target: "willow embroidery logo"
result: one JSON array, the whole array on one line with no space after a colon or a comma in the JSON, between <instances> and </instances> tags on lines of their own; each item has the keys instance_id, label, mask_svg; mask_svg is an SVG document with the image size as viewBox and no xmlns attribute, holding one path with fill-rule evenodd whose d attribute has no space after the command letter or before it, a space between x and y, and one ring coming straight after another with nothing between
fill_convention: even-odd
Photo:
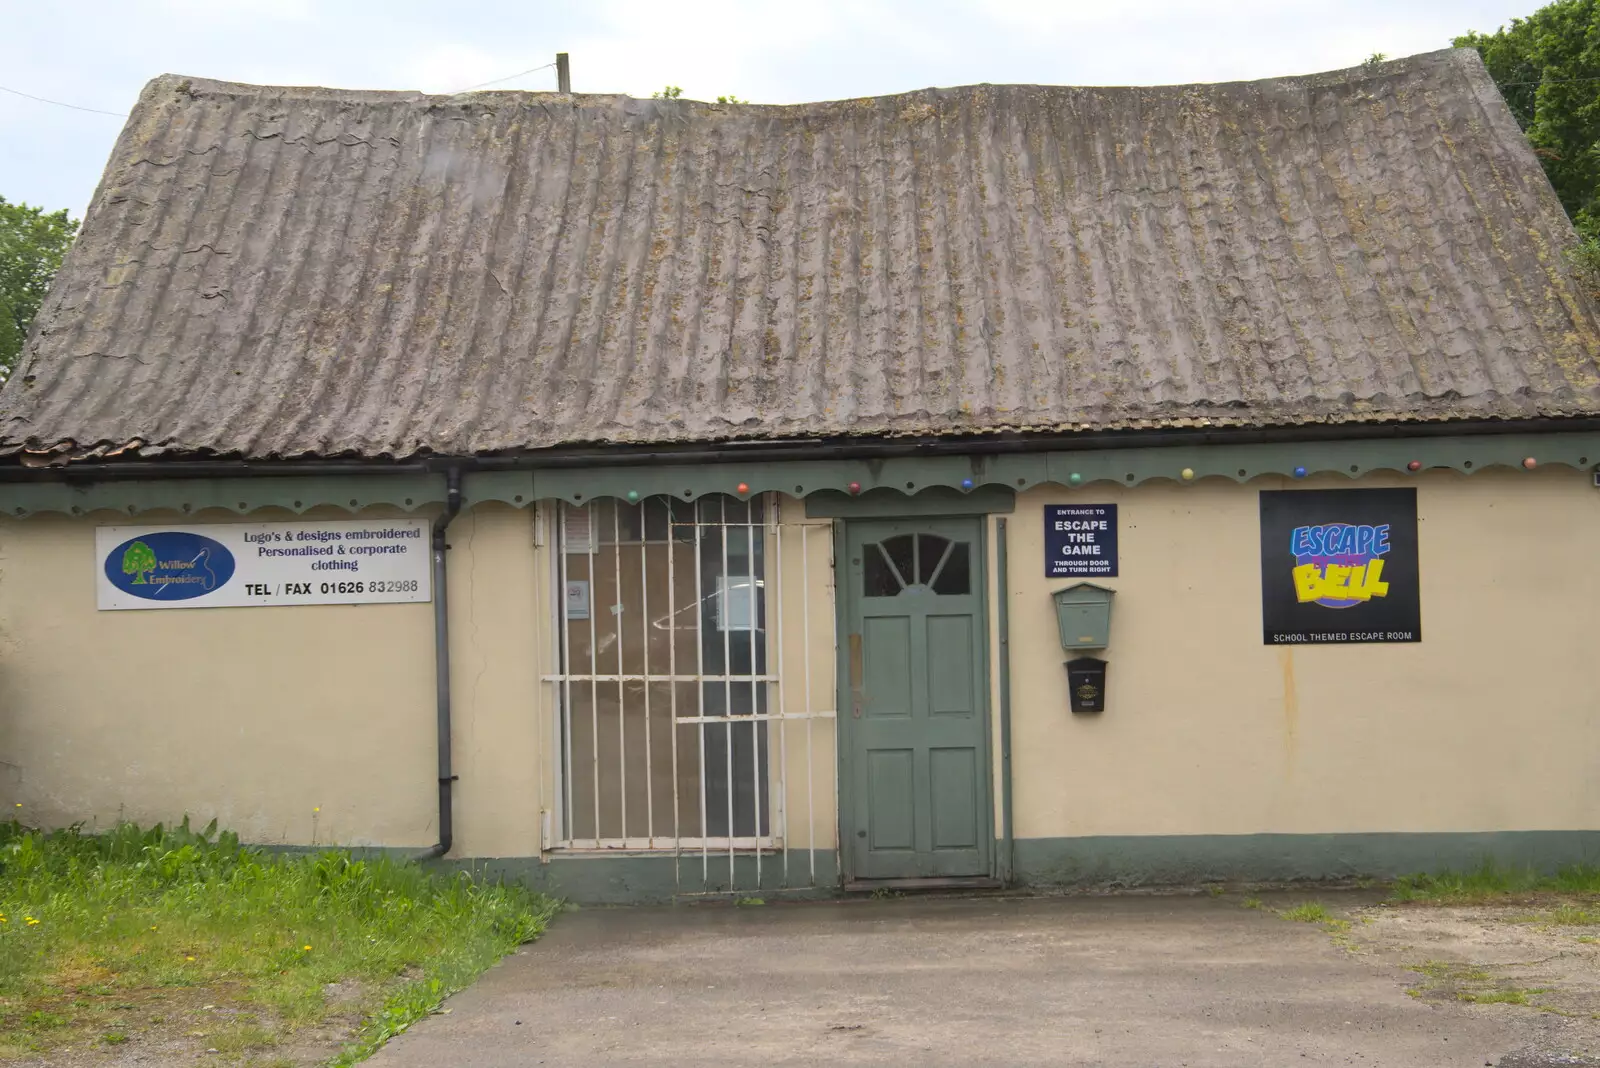
<instances>
[{"instance_id":1,"label":"willow embroidery logo","mask_svg":"<svg viewBox=\"0 0 1600 1068\"><path fill-rule=\"evenodd\" d=\"M1384 556L1390 551L1389 524L1361 525L1334 523L1324 525L1295 527L1290 535L1290 550L1295 562L1292 572L1297 601L1341 609L1389 596L1389 583L1383 580Z\"/></svg>"},{"instance_id":2,"label":"willow embroidery logo","mask_svg":"<svg viewBox=\"0 0 1600 1068\"><path fill-rule=\"evenodd\" d=\"M104 563L105 576L115 588L133 596L154 601L180 601L202 596L224 585L235 573L235 561L232 553L216 540L194 533L181 531L150 532L119 544L107 554Z\"/></svg>"}]
</instances>

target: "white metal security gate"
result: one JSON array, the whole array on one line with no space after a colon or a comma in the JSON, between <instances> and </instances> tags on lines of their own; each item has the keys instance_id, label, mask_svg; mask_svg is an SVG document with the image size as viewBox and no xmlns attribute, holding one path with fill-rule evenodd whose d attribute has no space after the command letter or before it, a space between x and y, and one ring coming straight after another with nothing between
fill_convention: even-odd
<instances>
[{"instance_id":1,"label":"white metal security gate","mask_svg":"<svg viewBox=\"0 0 1600 1068\"><path fill-rule=\"evenodd\" d=\"M829 531L804 525L788 528L792 550L786 555L776 498L709 495L690 502L657 495L634 502L608 499L557 508L557 673L546 678L556 686L560 733L559 849L669 851L679 858L680 882L694 882L683 861L694 863L702 886L725 890L816 886L818 848L834 849L833 841L818 841L817 772L831 790L834 781L832 747L818 760L811 721L834 719L832 687L813 701L813 658L831 657L831 649L812 650L812 541L826 542ZM792 598L787 616L800 626L801 640L785 649L785 577L799 586L798 612ZM785 656L795 663L801 691L785 695ZM804 790L790 791L790 779L804 779Z\"/></svg>"}]
</instances>

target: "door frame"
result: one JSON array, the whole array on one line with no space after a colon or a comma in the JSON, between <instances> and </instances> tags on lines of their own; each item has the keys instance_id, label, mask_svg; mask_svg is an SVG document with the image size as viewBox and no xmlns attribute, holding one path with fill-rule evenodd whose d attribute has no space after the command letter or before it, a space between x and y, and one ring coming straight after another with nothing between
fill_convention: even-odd
<instances>
[{"instance_id":1,"label":"door frame","mask_svg":"<svg viewBox=\"0 0 1600 1068\"><path fill-rule=\"evenodd\" d=\"M836 828L841 886L857 881L851 844L854 833L854 769L852 764L854 728L850 690L849 640L852 598L857 596L850 580L849 533L850 523L864 524L886 521L905 522L976 519L979 537L974 548L975 566L981 569L981 594L978 607L982 654L977 665L981 693L980 710L983 764L989 788L983 811L982 833L989 837L989 878L998 878L1001 847L995 836L996 771L994 763L991 662L993 658L993 636L990 629L990 604L993 576L989 560L990 514L949 514L929 515L883 513L834 520L833 529L836 659Z\"/></svg>"}]
</instances>

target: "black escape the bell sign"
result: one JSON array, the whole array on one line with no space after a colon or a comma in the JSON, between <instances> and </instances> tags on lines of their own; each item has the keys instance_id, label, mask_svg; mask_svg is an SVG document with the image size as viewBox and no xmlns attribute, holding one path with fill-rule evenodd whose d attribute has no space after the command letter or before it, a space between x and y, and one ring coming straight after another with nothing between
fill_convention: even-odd
<instances>
[{"instance_id":1,"label":"black escape the bell sign","mask_svg":"<svg viewBox=\"0 0 1600 1068\"><path fill-rule=\"evenodd\" d=\"M1421 641L1416 492L1412 488L1378 489L1261 491L1260 520L1264 644L1404 643Z\"/></svg>"},{"instance_id":2,"label":"black escape the bell sign","mask_svg":"<svg viewBox=\"0 0 1600 1068\"><path fill-rule=\"evenodd\" d=\"M1116 577L1118 573L1117 540L1117 506L1113 504L1075 504L1071 505L1049 505L1044 508L1046 571L1046 578L1081 577Z\"/></svg>"}]
</instances>

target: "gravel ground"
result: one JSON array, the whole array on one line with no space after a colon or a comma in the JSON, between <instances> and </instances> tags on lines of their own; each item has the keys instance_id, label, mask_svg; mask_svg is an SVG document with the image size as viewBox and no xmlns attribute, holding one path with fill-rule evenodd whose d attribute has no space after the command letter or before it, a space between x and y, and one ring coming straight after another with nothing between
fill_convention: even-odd
<instances>
[{"instance_id":1,"label":"gravel ground","mask_svg":"<svg viewBox=\"0 0 1600 1068\"><path fill-rule=\"evenodd\" d=\"M1535 1068L1600 1064L1600 909L1544 897L1483 906L1384 905L1378 892L1307 891L1247 896L1241 893L1048 898L902 899L738 908L718 906L575 911L383 1051L371 1063L379 1068L526 1065L1182 1065L1236 1068L1293 1064ZM232 1011L194 999L160 1006L170 1024L124 1047L92 1046L12 1063L35 1068L73 1068L203 1064L283 1068L324 1064L357 1022L337 1017L327 1028L297 1033L269 1049L211 1051L212 1036L227 1033ZM1311 901L1325 905L1328 919L1297 923L1282 914Z\"/></svg>"},{"instance_id":2,"label":"gravel ground","mask_svg":"<svg viewBox=\"0 0 1600 1068\"><path fill-rule=\"evenodd\" d=\"M514 955L436 1015L393 1042L371 1062L380 1068L525 1065L1182 1065L1232 1068L1297 1064L1413 1066L1492 1065L1511 1068L1590 1063L1582 1055L1597 1048L1594 949L1571 931L1510 921L1507 911L1378 906L1375 892L1267 895L1247 909L1242 894L1084 898L916 899L785 905L582 911L564 916L540 942ZM1279 913L1312 898L1326 905L1332 922L1292 922ZM1461 995L1511 997L1531 989L1527 1004L1468 1002Z\"/></svg>"}]
</instances>

